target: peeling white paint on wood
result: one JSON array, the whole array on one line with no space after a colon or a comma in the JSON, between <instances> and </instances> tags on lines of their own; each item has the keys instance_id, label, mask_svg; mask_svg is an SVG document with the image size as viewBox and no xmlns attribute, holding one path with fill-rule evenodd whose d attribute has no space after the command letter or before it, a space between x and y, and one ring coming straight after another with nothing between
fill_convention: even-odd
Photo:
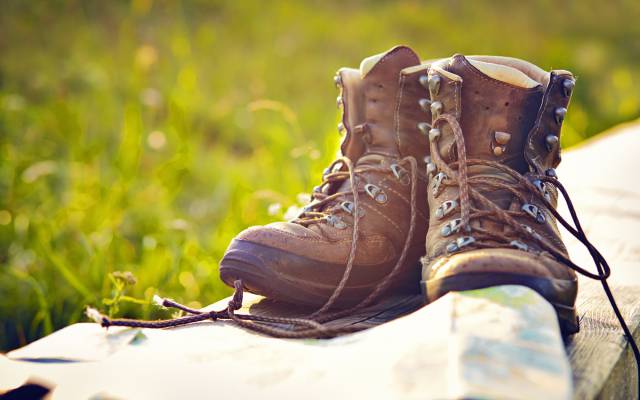
<instances>
[{"instance_id":1,"label":"peeling white paint on wood","mask_svg":"<svg viewBox=\"0 0 640 400\"><path fill-rule=\"evenodd\" d=\"M354 397L374 399L405 398L435 399L469 397L526 399L530 398L567 399L571 397L571 373L553 308L534 291L520 286L502 286L493 288L450 294L431 305L406 316L363 332L327 340L280 340L254 335L227 323L209 322L173 330L117 329L107 332L95 324L76 324L8 355L12 359L64 359L95 360L90 362L55 364L31 363L3 360L0 368L23 369L56 385L53 398L86 398L101 392L117 397L134 398L193 396L215 389L216 397L229 397L273 399L292 398L304 393L304 398L315 399ZM0 385L7 385L0 377Z\"/></svg>"}]
</instances>

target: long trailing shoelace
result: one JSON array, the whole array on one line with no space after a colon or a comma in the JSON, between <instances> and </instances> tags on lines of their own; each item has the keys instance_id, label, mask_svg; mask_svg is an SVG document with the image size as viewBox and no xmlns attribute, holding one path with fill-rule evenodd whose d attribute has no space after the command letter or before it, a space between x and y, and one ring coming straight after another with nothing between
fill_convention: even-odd
<instances>
[{"instance_id":1,"label":"long trailing shoelace","mask_svg":"<svg viewBox=\"0 0 640 400\"><path fill-rule=\"evenodd\" d=\"M174 327L209 320L228 320L243 328L277 338L327 338L364 329L353 325L326 326L326 323L351 314L373 303L390 285L402 269L412 242L415 228L417 212L417 188L418 172L415 158L408 156L399 161L398 164L409 164L410 186L410 216L409 227L400 256L390 273L375 286L374 290L355 306L331 313L326 313L335 303L344 289L351 273L355 259L359 234L358 214L359 206L359 192L356 174L373 171L389 171L380 167L368 166L354 168L352 161L346 157L340 157L332 165L342 162L347 171L337 171L326 175L323 182L334 182L348 178L351 185L351 192L341 192L324 196L311 206L316 207L320 204L324 204L350 193L353 199L353 233L350 251L341 280L324 305L304 318L278 317L235 313L242 307L243 285L241 280L234 281L234 295L224 310L214 311L201 311L180 304L170 299L156 298L156 303L165 307L178 309L190 315L164 320L142 320L118 318L114 319L104 315L94 308L87 307L86 315L103 327L117 326L156 329ZM299 218L298 223L309 224L326 220L328 209L324 212L306 211L303 218ZM290 325L290 329L276 326L276 324Z\"/></svg>"},{"instance_id":2,"label":"long trailing shoelace","mask_svg":"<svg viewBox=\"0 0 640 400\"><path fill-rule=\"evenodd\" d=\"M638 389L640 394L640 351L615 300L607 281L612 272L605 258L588 239L582 227L571 199L566 189L555 177L537 174L530 176L531 180L503 164L487 160L467 159L463 131L456 118L448 114L442 114L435 120L433 125L446 124L452 129L459 161L447 164L440 155L437 148L431 152L432 159L438 169L446 174L449 180L448 185L458 185L459 191L462 229L470 229L469 219L487 217L500 221L520 235L499 234L474 227L474 231L479 231L479 238L503 244L524 237L536 242L539 246L568 267L586 277L600 282L611 306L633 352L635 358L638 377ZM556 247L534 232L515 220L513 216L521 216L524 212L504 210L473 187L481 185L490 190L507 190L522 201L525 199L522 193L533 194L537 196L562 226L587 248L597 269L597 273L591 272L575 264ZM574 226L561 216L540 190L531 182L536 180L550 184L560 192L567 205ZM488 166L504 172L513 179L513 183L478 177L468 177L468 167L475 165ZM471 245L478 247L496 247L478 240ZM471 200L483 206L483 210L472 207Z\"/></svg>"}]
</instances>

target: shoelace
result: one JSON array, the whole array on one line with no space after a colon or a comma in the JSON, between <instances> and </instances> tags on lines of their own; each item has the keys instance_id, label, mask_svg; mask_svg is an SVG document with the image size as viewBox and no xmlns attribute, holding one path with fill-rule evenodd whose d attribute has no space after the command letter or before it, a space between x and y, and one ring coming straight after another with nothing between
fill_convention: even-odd
<instances>
[{"instance_id":1,"label":"shoelace","mask_svg":"<svg viewBox=\"0 0 640 400\"><path fill-rule=\"evenodd\" d=\"M356 253L359 234L358 214L359 206L359 192L353 163L346 157L342 157L335 161L344 162L347 171L336 173L333 178L347 174L350 181L354 207L353 236L349 255L341 281L323 306L305 318L294 318L239 314L234 313L242 307L243 285L241 279L234 282L234 295L224 310L206 312L190 308L169 299L161 299L156 302L163 306L178 309L190 315L171 319L154 321L129 319L112 319L91 308L87 308L86 315L104 327L117 326L158 329L185 325L207 320L229 320L246 329L278 338L327 338L364 329L351 325L327 326L326 323L353 313L373 303L389 286L397 276L405 262L414 233L417 213L416 201L418 172L415 158L408 156L399 161L398 164L408 163L410 167L410 214L409 229L399 258L390 273L378 283L372 292L355 306L329 314L325 314L340 296L351 274ZM334 199L349 192L342 192L322 198L321 202L328 202L330 198ZM277 327L273 324L283 324L290 325L291 329ZM381 170L377 167L367 167L366 170Z\"/></svg>"},{"instance_id":2,"label":"shoelace","mask_svg":"<svg viewBox=\"0 0 640 400\"><path fill-rule=\"evenodd\" d=\"M562 217L533 183L514 170L503 164L487 160L467 159L463 132L456 118L449 114L442 114L433 123L433 127L443 124L449 125L454 136L459 161L447 165L437 150L431 152L432 159L438 169L447 175L451 185L458 184L460 196L461 224L462 229L470 229L469 221L473 218L484 217L493 217L522 235L534 241L543 249L570 268L586 277L600 282L619 323L634 354L638 377L638 389L640 394L640 351L618 307L607 281L612 272L605 258L588 239L581 225L574 206L566 189L555 177L544 175L533 175L531 180L539 180L555 187L561 194L567 205L574 227ZM597 269L597 273L591 272L575 264L558 249L532 230L527 229L514 219L513 215L523 213L503 210L472 186L480 183L495 189L505 189L521 199L520 190L513 188L517 185L529 194L533 193L548 206L547 208L562 226L587 248ZM511 184L483 179L476 179L468 176L468 167L472 165L482 165L495 168L509 175L516 183ZM499 242L509 243L510 237L485 231L481 231L485 238ZM484 206L485 210L472 209L471 198L478 204ZM480 247L494 247L478 241L471 244ZM457 166L457 172L453 167Z\"/></svg>"},{"instance_id":3,"label":"shoelace","mask_svg":"<svg viewBox=\"0 0 640 400\"><path fill-rule=\"evenodd\" d=\"M332 194L326 194L314 188L311 198L311 202L305 207L300 215L295 219L292 222L307 226L314 223L325 222L328 215L330 215L331 203L351 193L355 197L358 193L350 192L336 192ZM315 188L321 188L326 185L339 184L343 182L347 179L351 180L352 170L354 170L353 162L348 157L342 156L333 161L325 170L321 184ZM347 171L332 171L337 164L342 164L347 167ZM358 173L354 171L354 176Z\"/></svg>"}]
</instances>

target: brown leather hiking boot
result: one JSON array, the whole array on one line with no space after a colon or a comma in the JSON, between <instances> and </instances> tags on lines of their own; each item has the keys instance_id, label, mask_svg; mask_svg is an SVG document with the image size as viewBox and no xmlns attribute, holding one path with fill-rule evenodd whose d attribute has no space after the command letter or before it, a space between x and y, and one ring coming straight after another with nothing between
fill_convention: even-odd
<instances>
[{"instance_id":1,"label":"brown leather hiking boot","mask_svg":"<svg viewBox=\"0 0 640 400\"><path fill-rule=\"evenodd\" d=\"M433 115L432 129L429 136L433 164L430 169L428 199L430 207L430 225L426 240L426 255L423 260L422 285L428 301L434 301L448 292L473 289L505 284L524 285L536 290L556 307L563 332L572 333L578 330L575 308L577 281L574 269L582 270L570 261L556 224L557 182L554 168L560 163L559 134L574 85L574 77L567 71L546 72L528 62L504 57L467 57L456 55L451 58L432 64L429 74Z\"/></svg>"},{"instance_id":2,"label":"brown leather hiking boot","mask_svg":"<svg viewBox=\"0 0 640 400\"><path fill-rule=\"evenodd\" d=\"M236 279L241 279L247 290L276 299L328 308L332 305L348 306L372 297L387 289L417 292L420 272L419 259L424 253L423 239L427 229L426 178L423 171L428 150L427 132L431 116L425 89L428 65L422 65L417 55L407 47L398 46L383 54L364 59L359 70L342 68L334 78L341 92L337 102L344 110L339 129L345 136L341 146L342 155L325 170L321 184L314 189L311 201L295 220L248 228L234 238L220 263L220 277L230 287Z\"/></svg>"}]
</instances>

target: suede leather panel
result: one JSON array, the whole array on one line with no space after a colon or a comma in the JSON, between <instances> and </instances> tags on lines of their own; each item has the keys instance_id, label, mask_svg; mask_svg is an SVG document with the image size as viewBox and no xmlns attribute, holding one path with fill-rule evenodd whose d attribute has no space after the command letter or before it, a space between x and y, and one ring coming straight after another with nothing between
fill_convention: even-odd
<instances>
[{"instance_id":1,"label":"suede leather panel","mask_svg":"<svg viewBox=\"0 0 640 400\"><path fill-rule=\"evenodd\" d=\"M277 222L263 226L248 228L239 234L235 239L248 241L279 249L301 256L328 263L345 263L351 247L351 237L350 230L342 230L344 233L343 237L335 237L331 240L327 240L318 234L298 224L283 222ZM378 265L383 264L397 257L397 251L386 236L379 234L363 236L358 241L364 245L359 246L356 255L356 264L361 265Z\"/></svg>"}]
</instances>

